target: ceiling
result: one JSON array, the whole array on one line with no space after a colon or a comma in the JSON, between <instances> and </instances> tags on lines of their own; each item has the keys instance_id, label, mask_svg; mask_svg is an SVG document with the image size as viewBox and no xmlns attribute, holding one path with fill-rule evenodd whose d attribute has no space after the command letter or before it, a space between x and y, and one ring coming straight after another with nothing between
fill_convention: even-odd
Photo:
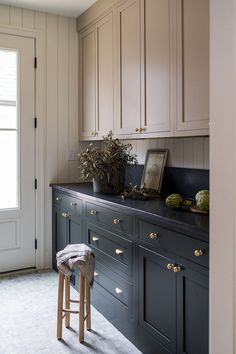
<instances>
[{"instance_id":1,"label":"ceiling","mask_svg":"<svg viewBox=\"0 0 236 354\"><path fill-rule=\"evenodd\" d=\"M0 0L0 4L4 4L31 9L41 11L53 13L66 16L77 17L97 1L98 0Z\"/></svg>"}]
</instances>

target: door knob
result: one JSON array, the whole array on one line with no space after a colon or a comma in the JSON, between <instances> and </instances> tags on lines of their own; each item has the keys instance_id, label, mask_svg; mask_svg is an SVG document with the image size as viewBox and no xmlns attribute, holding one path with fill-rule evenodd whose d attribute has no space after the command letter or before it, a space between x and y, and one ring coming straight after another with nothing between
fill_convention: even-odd
<instances>
[{"instance_id":1,"label":"door knob","mask_svg":"<svg viewBox=\"0 0 236 354\"><path fill-rule=\"evenodd\" d=\"M116 219L116 217L113 221L114 224L118 224L122 221L120 219Z\"/></svg>"},{"instance_id":2,"label":"door knob","mask_svg":"<svg viewBox=\"0 0 236 354\"><path fill-rule=\"evenodd\" d=\"M157 233L153 233L153 232L149 234L149 238L152 240L156 239L158 236L158 234Z\"/></svg>"},{"instance_id":3,"label":"door knob","mask_svg":"<svg viewBox=\"0 0 236 354\"><path fill-rule=\"evenodd\" d=\"M181 272L181 270L182 270L180 266L174 266L173 271L175 273Z\"/></svg>"},{"instance_id":4,"label":"door knob","mask_svg":"<svg viewBox=\"0 0 236 354\"><path fill-rule=\"evenodd\" d=\"M94 236L93 238L92 236L92 241L96 242L100 239L99 238Z\"/></svg>"},{"instance_id":5,"label":"door knob","mask_svg":"<svg viewBox=\"0 0 236 354\"><path fill-rule=\"evenodd\" d=\"M200 249L198 249L194 251L194 255L197 257L199 257L203 255L203 251Z\"/></svg>"},{"instance_id":6,"label":"door knob","mask_svg":"<svg viewBox=\"0 0 236 354\"><path fill-rule=\"evenodd\" d=\"M120 289L118 288L117 288L115 290L117 294L120 294L124 292Z\"/></svg>"},{"instance_id":7,"label":"door knob","mask_svg":"<svg viewBox=\"0 0 236 354\"><path fill-rule=\"evenodd\" d=\"M115 251L117 255L125 253L124 252L124 251L120 249L116 249Z\"/></svg>"},{"instance_id":8,"label":"door knob","mask_svg":"<svg viewBox=\"0 0 236 354\"><path fill-rule=\"evenodd\" d=\"M91 215L95 216L97 213L97 211L95 210L91 210L90 213Z\"/></svg>"},{"instance_id":9,"label":"door knob","mask_svg":"<svg viewBox=\"0 0 236 354\"><path fill-rule=\"evenodd\" d=\"M169 270L173 270L174 268L174 264L172 263L168 263L167 266L168 271Z\"/></svg>"}]
</instances>

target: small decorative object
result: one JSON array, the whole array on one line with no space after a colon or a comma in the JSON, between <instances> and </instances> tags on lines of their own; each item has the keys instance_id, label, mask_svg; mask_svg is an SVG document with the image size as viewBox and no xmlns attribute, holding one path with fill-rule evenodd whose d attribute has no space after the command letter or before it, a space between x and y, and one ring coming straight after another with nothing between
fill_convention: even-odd
<instances>
[{"instance_id":1,"label":"small decorative object","mask_svg":"<svg viewBox=\"0 0 236 354\"><path fill-rule=\"evenodd\" d=\"M131 153L132 145L123 143L118 139L113 139L113 135L111 131L106 138L104 136L104 149L102 150L94 148L92 144L82 153L78 155L79 166L82 178L86 180L93 179L94 192L99 193L107 193L114 194L122 192L124 189L124 171L126 166L131 163L137 163L136 155Z\"/></svg>"},{"instance_id":2,"label":"small decorative object","mask_svg":"<svg viewBox=\"0 0 236 354\"><path fill-rule=\"evenodd\" d=\"M199 213L208 214L209 210L209 191L207 190L202 190L197 193L195 197L196 201L196 206L192 207L191 210L193 212Z\"/></svg>"},{"instance_id":3,"label":"small decorative object","mask_svg":"<svg viewBox=\"0 0 236 354\"><path fill-rule=\"evenodd\" d=\"M145 200L157 197L159 197L159 194L154 190L143 187L141 188L136 185L133 186L131 182L130 184L131 188L130 191L123 191L125 192L121 194L122 199L128 198L130 199L137 200Z\"/></svg>"},{"instance_id":4,"label":"small decorative object","mask_svg":"<svg viewBox=\"0 0 236 354\"><path fill-rule=\"evenodd\" d=\"M166 198L166 203L167 207L175 209L180 209L186 207L188 207L193 203L189 200L184 199L181 195L177 194L172 194Z\"/></svg>"},{"instance_id":5,"label":"small decorative object","mask_svg":"<svg viewBox=\"0 0 236 354\"><path fill-rule=\"evenodd\" d=\"M168 154L168 150L166 149L155 149L151 150L147 150L146 160L145 163L144 168L141 185L141 188L145 187L146 188L154 190L160 193L161 189L164 171L164 169L166 165Z\"/></svg>"}]
</instances>

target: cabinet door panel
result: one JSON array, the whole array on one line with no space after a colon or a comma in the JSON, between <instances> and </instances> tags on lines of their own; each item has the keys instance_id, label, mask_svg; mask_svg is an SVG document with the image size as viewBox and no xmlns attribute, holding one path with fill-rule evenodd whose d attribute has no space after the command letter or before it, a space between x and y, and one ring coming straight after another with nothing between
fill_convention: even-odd
<instances>
[{"instance_id":1,"label":"cabinet door panel","mask_svg":"<svg viewBox=\"0 0 236 354\"><path fill-rule=\"evenodd\" d=\"M177 340L178 354L208 354L209 350L208 345L208 331L209 333L208 324L209 300L209 292L208 277L188 269L184 269L181 273L178 274L177 282L178 286L178 295L177 312L178 310L177 323L178 334Z\"/></svg>"},{"instance_id":2,"label":"cabinet door panel","mask_svg":"<svg viewBox=\"0 0 236 354\"><path fill-rule=\"evenodd\" d=\"M106 16L95 25L96 40L96 64L97 74L96 76L97 108L96 131L100 137L107 135L110 130L113 130L113 103L114 99L113 94L113 59L113 23L112 12L110 14Z\"/></svg>"},{"instance_id":3,"label":"cabinet door panel","mask_svg":"<svg viewBox=\"0 0 236 354\"><path fill-rule=\"evenodd\" d=\"M196 130L209 129L209 0L178 0L177 5L177 92L177 130Z\"/></svg>"},{"instance_id":4,"label":"cabinet door panel","mask_svg":"<svg viewBox=\"0 0 236 354\"><path fill-rule=\"evenodd\" d=\"M57 210L55 210L54 215L54 224L55 240L55 244L56 252L57 252L65 248L67 244L67 220L66 218L62 216L62 212Z\"/></svg>"},{"instance_id":5,"label":"cabinet door panel","mask_svg":"<svg viewBox=\"0 0 236 354\"><path fill-rule=\"evenodd\" d=\"M81 229L81 225L80 221L77 220L72 218L69 218L68 221L68 242L69 244L73 244L82 243L83 241L82 233Z\"/></svg>"},{"instance_id":6,"label":"cabinet door panel","mask_svg":"<svg viewBox=\"0 0 236 354\"><path fill-rule=\"evenodd\" d=\"M140 4L139 0L128 0L117 9L118 53L118 70L117 74L118 82L118 93L119 101L117 104L117 110L118 116L115 123L116 125L116 130L118 134L135 134L135 129L140 127L141 110L140 106L141 98L140 94L141 86L141 38L140 15Z\"/></svg>"},{"instance_id":7,"label":"cabinet door panel","mask_svg":"<svg viewBox=\"0 0 236 354\"><path fill-rule=\"evenodd\" d=\"M172 271L167 269L167 264L172 262L172 261L158 254L141 247L139 247L139 318L140 326L154 337L160 343L170 350L174 352L176 347L176 274Z\"/></svg>"},{"instance_id":8,"label":"cabinet door panel","mask_svg":"<svg viewBox=\"0 0 236 354\"><path fill-rule=\"evenodd\" d=\"M141 126L146 128L145 133L153 132L168 131L170 128L170 0L145 0L145 76L146 82L145 103L146 107L145 112L145 119Z\"/></svg>"},{"instance_id":9,"label":"cabinet door panel","mask_svg":"<svg viewBox=\"0 0 236 354\"><path fill-rule=\"evenodd\" d=\"M79 92L80 100L80 133L81 137L86 138L91 137L95 130L95 115L96 111L95 109L96 105L95 100L95 62L94 39L94 27L92 27L87 30L81 33L79 37L79 61L80 83L80 94Z\"/></svg>"}]
</instances>

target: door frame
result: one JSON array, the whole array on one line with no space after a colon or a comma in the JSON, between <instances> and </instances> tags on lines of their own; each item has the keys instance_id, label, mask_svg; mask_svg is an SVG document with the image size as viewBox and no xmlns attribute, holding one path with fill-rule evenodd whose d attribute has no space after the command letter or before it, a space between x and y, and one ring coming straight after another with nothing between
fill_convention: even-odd
<instances>
[{"instance_id":1,"label":"door frame","mask_svg":"<svg viewBox=\"0 0 236 354\"><path fill-rule=\"evenodd\" d=\"M35 178L37 178L37 187L35 199L35 230L37 241L37 250L35 250L35 263L36 269L43 269L45 265L45 217L44 213L45 199L45 161L46 153L45 146L46 126L45 122L46 112L46 65L45 61L46 55L46 33L42 30L31 30L14 26L2 25L0 27L0 33L10 35L32 38L35 40L35 56L37 59L38 64L35 72L35 117L32 118L32 126L36 116L38 120L37 130L35 128Z\"/></svg>"}]
</instances>

